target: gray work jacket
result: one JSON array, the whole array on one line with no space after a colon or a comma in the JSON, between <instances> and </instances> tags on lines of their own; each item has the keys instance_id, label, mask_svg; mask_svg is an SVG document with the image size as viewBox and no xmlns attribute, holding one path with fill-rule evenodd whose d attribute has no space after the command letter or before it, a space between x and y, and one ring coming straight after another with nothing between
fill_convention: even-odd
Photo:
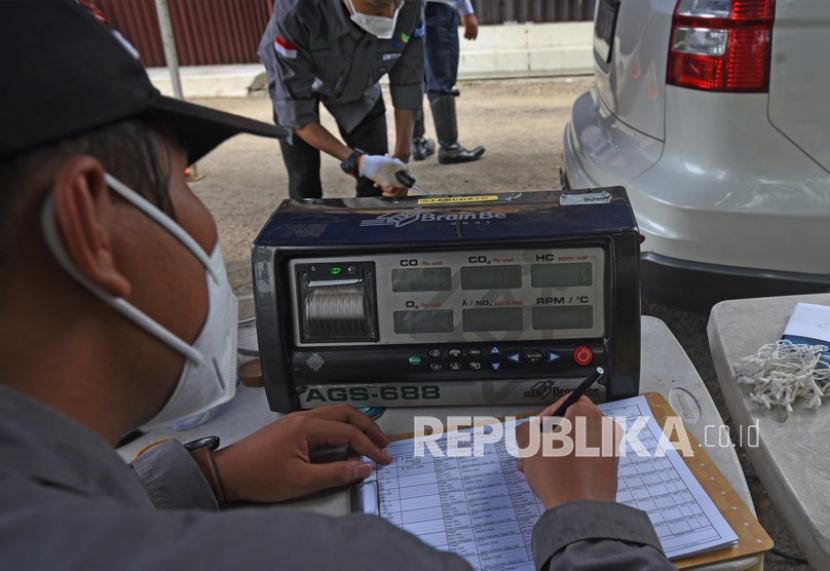
<instances>
[{"instance_id":1,"label":"gray work jacket","mask_svg":"<svg viewBox=\"0 0 830 571\"><path fill-rule=\"evenodd\" d=\"M313 569L364 570L469 570L467 563L457 555L437 551L379 517L364 515L330 517L275 507L235 509L220 512L208 484L184 446L172 441L151 449L131 466L124 463L113 449L87 427L57 411L0 385L0 569L29 570L59 569L110 570L200 569L289 570ZM620 504L580 501L545 512L534 528L533 549L539 569L672 569L662 554L646 514Z\"/></svg>"},{"instance_id":2,"label":"gray work jacket","mask_svg":"<svg viewBox=\"0 0 830 571\"><path fill-rule=\"evenodd\" d=\"M388 73L393 107L415 111L420 108L423 94L424 50L423 0L405 0L399 12L393 38L383 40L365 32L352 22L342 0L276 0L273 15L266 28L257 53L267 70L268 86L279 125L294 130L319 121L318 103L322 102L344 130L349 133L363 120L381 96L379 78Z\"/></svg>"}]
</instances>

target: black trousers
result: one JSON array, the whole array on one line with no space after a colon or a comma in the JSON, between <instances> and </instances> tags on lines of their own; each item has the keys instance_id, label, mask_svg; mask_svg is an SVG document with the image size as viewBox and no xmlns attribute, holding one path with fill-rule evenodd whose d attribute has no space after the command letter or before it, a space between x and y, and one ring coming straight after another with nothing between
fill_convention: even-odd
<instances>
[{"instance_id":1,"label":"black trousers","mask_svg":"<svg viewBox=\"0 0 830 571\"><path fill-rule=\"evenodd\" d=\"M280 139L281 154L289 176L289 196L294 199L322 197L322 188L320 176L320 151L308 144L295 134L291 145ZM366 116L349 134L338 125L339 133L350 148L358 148L369 154L386 154L388 150L387 129L384 102L382 96ZM380 196L382 190L375 188L373 180L360 176L356 182L356 196Z\"/></svg>"},{"instance_id":2,"label":"black trousers","mask_svg":"<svg viewBox=\"0 0 830 571\"><path fill-rule=\"evenodd\" d=\"M429 100L433 101L441 97L454 94L453 90L457 79L460 49L458 36L459 16L454 6L436 2L427 2L425 9L425 24L426 30L425 53L425 88Z\"/></svg>"},{"instance_id":3,"label":"black trousers","mask_svg":"<svg viewBox=\"0 0 830 571\"><path fill-rule=\"evenodd\" d=\"M454 89L457 78L460 50L458 34L459 18L456 9L452 6L436 2L427 2L425 9L425 23L426 29L424 66L425 70L425 87L427 98L431 102L442 97L458 95ZM417 139L425 137L423 106L415 113L415 122L413 138Z\"/></svg>"}]
</instances>

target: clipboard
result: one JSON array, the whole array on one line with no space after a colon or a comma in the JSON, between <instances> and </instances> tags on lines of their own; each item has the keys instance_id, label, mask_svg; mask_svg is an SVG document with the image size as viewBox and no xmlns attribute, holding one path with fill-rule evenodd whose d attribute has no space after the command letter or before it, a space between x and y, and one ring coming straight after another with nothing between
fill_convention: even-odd
<instances>
[{"instance_id":1,"label":"clipboard","mask_svg":"<svg viewBox=\"0 0 830 571\"><path fill-rule=\"evenodd\" d=\"M772 549L775 544L753 514L707 454L704 448L688 430L686 434L693 449L693 456L681 456L695 477L712 500L717 508L738 536L738 541L734 544L723 548L673 560L672 564L679 569L684 569L732 560L759 554ZM350 493L352 510L356 512L357 506L366 505L371 506L373 500L376 514L379 510L379 490L377 481L371 480L352 487ZM662 429L665 425L667 417L680 418L661 394L652 392L644 394L655 420ZM415 437L414 433L404 433L390 437L391 442ZM524 413L516 418L532 416Z\"/></svg>"},{"instance_id":2,"label":"clipboard","mask_svg":"<svg viewBox=\"0 0 830 571\"><path fill-rule=\"evenodd\" d=\"M693 474L738 536L738 541L732 546L671 561L679 570L736 559L759 554L768 551L774 547L774 543L760 523L707 454L704 448L688 430L687 435L694 451L694 455L689 457L681 456ZM660 427L664 427L667 417L671 416L681 418L661 394L652 392L644 394L654 417Z\"/></svg>"}]
</instances>

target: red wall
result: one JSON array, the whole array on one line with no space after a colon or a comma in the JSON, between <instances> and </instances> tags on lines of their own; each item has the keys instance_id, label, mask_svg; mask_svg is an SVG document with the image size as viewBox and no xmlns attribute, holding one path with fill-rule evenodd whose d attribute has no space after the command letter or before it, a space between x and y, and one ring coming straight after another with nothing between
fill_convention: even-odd
<instances>
[{"instance_id":1,"label":"red wall","mask_svg":"<svg viewBox=\"0 0 830 571\"><path fill-rule=\"evenodd\" d=\"M256 53L259 41L268 21L274 0L168 0L169 7L180 65L209 65L257 62ZM91 0L105 15L109 23L130 40L140 53L144 65L148 67L165 65L154 0ZM472 0L481 24L496 24L506 22L547 22L577 20L592 20L596 0Z\"/></svg>"},{"instance_id":2,"label":"red wall","mask_svg":"<svg viewBox=\"0 0 830 571\"><path fill-rule=\"evenodd\" d=\"M260 38L267 24L272 6L271 0L168 0L169 8L180 65L209 65L257 62L256 52ZM143 64L148 67L166 65L159 30L154 0L94 0L94 4L104 13L110 25L119 30L139 50Z\"/></svg>"}]
</instances>

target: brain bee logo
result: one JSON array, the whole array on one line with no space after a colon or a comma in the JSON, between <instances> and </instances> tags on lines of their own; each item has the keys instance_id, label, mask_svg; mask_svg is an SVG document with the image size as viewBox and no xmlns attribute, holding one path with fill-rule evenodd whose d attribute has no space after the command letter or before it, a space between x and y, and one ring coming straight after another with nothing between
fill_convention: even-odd
<instances>
[{"instance_id":1,"label":"brain bee logo","mask_svg":"<svg viewBox=\"0 0 830 571\"><path fill-rule=\"evenodd\" d=\"M400 228L416 222L476 222L505 219L507 215L503 213L488 211L473 212L441 213L423 212L421 207L413 209L395 211L360 221L360 227L391 227Z\"/></svg>"}]
</instances>

